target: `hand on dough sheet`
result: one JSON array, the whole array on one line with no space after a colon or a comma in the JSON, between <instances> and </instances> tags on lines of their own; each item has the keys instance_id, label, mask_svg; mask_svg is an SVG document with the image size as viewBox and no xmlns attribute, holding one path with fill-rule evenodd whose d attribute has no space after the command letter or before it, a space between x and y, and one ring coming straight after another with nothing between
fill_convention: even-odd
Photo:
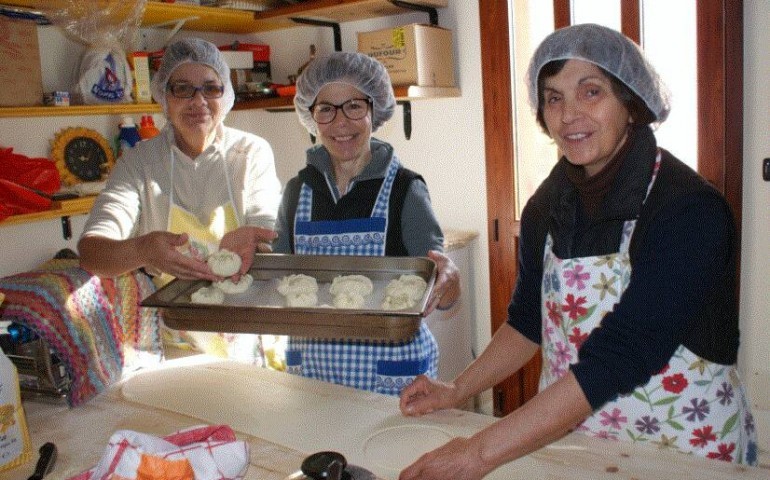
<instances>
[{"instance_id":1,"label":"hand on dough sheet","mask_svg":"<svg viewBox=\"0 0 770 480\"><path fill-rule=\"evenodd\" d=\"M425 315L430 314L434 309L447 310L453 306L460 294L460 281L459 270L451 259L443 253L434 250L428 251L428 257L436 263L437 269L437 276L426 310Z\"/></svg>"},{"instance_id":2,"label":"hand on dough sheet","mask_svg":"<svg viewBox=\"0 0 770 480\"><path fill-rule=\"evenodd\" d=\"M162 231L155 231L137 238L138 249L140 257L144 259L143 266L160 271L181 279L204 279L213 281L218 279L212 272L205 261L195 259L181 252L178 247L184 247L188 242L188 234L178 234Z\"/></svg>"},{"instance_id":3,"label":"hand on dough sheet","mask_svg":"<svg viewBox=\"0 0 770 480\"><path fill-rule=\"evenodd\" d=\"M255 252L268 253L271 251L270 243L277 237L276 231L254 226L244 226L236 229L225 234L219 244L219 248L228 250L237 254L241 257L242 263L239 272L233 276L233 281L237 282L242 275L248 272L253 262Z\"/></svg>"},{"instance_id":4,"label":"hand on dough sheet","mask_svg":"<svg viewBox=\"0 0 770 480\"><path fill-rule=\"evenodd\" d=\"M481 442L474 437L467 438L457 437L440 447L423 455L400 473L399 480L436 480L455 479L472 480L481 479L495 468L495 467L484 462L481 453Z\"/></svg>"}]
</instances>

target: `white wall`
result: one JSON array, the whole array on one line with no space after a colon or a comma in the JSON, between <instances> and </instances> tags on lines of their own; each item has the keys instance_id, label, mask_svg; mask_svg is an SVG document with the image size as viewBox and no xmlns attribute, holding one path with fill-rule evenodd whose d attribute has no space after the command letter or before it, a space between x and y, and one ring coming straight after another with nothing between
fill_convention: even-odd
<instances>
[{"instance_id":1,"label":"white wall","mask_svg":"<svg viewBox=\"0 0 770 480\"><path fill-rule=\"evenodd\" d=\"M770 183L762 180L761 169L762 159L770 157L770 84L767 80L770 76L770 56L767 50L770 27L770 7L763 1L744 1L744 100L743 227L741 274L741 317L742 341L739 361L748 383L758 429L759 444L766 452L770 450L770 327L770 240Z\"/></svg>"}]
</instances>

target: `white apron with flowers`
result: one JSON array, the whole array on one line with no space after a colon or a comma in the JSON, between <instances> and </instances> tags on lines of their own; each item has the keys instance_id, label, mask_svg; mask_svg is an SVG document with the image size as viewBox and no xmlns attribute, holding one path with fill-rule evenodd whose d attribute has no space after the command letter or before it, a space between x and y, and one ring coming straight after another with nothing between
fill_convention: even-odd
<instances>
[{"instance_id":1,"label":"white apron with flowers","mask_svg":"<svg viewBox=\"0 0 770 480\"><path fill-rule=\"evenodd\" d=\"M578 426L575 430L594 437L635 442L647 442L700 456L738 463L756 464L757 451L754 424L744 389L734 365L721 365L707 361L680 345L663 370L628 395L622 395L606 403ZM625 222L619 253L601 256L561 259L552 252L553 241L549 233L546 240L542 289L542 346L543 364L540 382L541 391L567 373L570 364L577 362L579 348L593 329L599 326L605 314L611 311L629 284L631 273L629 247L636 220ZM654 182L660 165L659 155L648 191Z\"/></svg>"}]
</instances>

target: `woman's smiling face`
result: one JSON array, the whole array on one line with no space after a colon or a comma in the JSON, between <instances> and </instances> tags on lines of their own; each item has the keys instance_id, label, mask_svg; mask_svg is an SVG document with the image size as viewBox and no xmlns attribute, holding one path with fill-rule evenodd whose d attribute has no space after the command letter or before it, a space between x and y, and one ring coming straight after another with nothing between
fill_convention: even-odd
<instances>
[{"instance_id":1,"label":"woman's smiling face","mask_svg":"<svg viewBox=\"0 0 770 480\"><path fill-rule=\"evenodd\" d=\"M630 113L614 92L610 78L598 67L592 63L580 60L568 60L557 74L545 79L543 91L543 117L549 133L562 153L570 163L584 167L587 176L594 176L611 160L627 139L628 128L632 120Z\"/></svg>"},{"instance_id":2,"label":"woman's smiling face","mask_svg":"<svg viewBox=\"0 0 770 480\"><path fill-rule=\"evenodd\" d=\"M203 97L202 93L198 90L192 98L177 98L167 91L168 117L178 133L189 142L194 138L207 138L216 127L223 120L222 98L214 98L208 99ZM223 85L215 69L203 64L190 62L182 64L173 71L168 84L183 83L198 87L206 84Z\"/></svg>"},{"instance_id":3,"label":"woman's smiling face","mask_svg":"<svg viewBox=\"0 0 770 480\"><path fill-rule=\"evenodd\" d=\"M372 130L372 120L371 109L362 119L352 120L346 117L342 110L338 109L332 122L325 124L318 124L318 139L325 146L334 162L355 161L370 156L370 141ZM340 105L351 99L368 99L365 95L350 84L336 82L328 84L321 88L314 104L326 103L334 105Z\"/></svg>"}]
</instances>

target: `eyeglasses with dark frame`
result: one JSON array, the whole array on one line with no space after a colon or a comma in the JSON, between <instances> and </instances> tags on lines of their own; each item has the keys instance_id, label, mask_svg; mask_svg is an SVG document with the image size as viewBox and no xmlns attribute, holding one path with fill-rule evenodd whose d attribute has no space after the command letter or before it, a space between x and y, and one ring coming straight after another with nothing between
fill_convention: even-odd
<instances>
[{"instance_id":1,"label":"eyeglasses with dark frame","mask_svg":"<svg viewBox=\"0 0 770 480\"><path fill-rule=\"evenodd\" d=\"M169 83L167 89L175 98L186 99L192 98L200 91L204 98L209 99L213 99L222 98L224 91L224 85L212 84L207 83L199 87L193 85L188 83L181 82L179 83Z\"/></svg>"},{"instance_id":2,"label":"eyeglasses with dark frame","mask_svg":"<svg viewBox=\"0 0 770 480\"><path fill-rule=\"evenodd\" d=\"M373 102L371 98L361 99L355 98L346 101L339 105L323 102L311 105L309 109L315 122L319 124L327 124L332 122L336 117L338 110L342 110L343 114L350 120L358 120L364 118L367 114L370 106Z\"/></svg>"}]
</instances>

